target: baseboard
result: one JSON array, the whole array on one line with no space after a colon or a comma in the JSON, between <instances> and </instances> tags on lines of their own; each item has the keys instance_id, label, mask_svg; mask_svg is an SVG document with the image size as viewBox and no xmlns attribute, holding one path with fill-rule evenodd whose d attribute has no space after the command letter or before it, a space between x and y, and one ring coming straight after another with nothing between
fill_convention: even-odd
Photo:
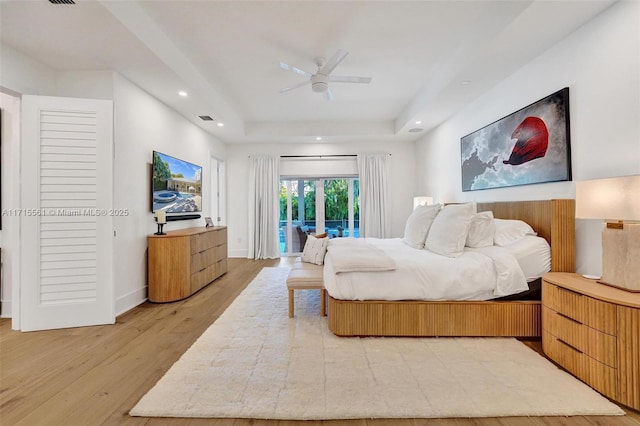
<instances>
[{"instance_id":1,"label":"baseboard","mask_svg":"<svg viewBox=\"0 0 640 426\"><path fill-rule=\"evenodd\" d=\"M231 258L247 258L248 253L248 249L234 249L228 251L228 257Z\"/></svg>"},{"instance_id":2,"label":"baseboard","mask_svg":"<svg viewBox=\"0 0 640 426\"><path fill-rule=\"evenodd\" d=\"M117 299L115 305L116 317L126 312L143 303L147 300L147 286L129 293L128 294ZM0 314L0 318L12 318L12 306L11 301L1 301Z\"/></svg>"},{"instance_id":3,"label":"baseboard","mask_svg":"<svg viewBox=\"0 0 640 426\"><path fill-rule=\"evenodd\" d=\"M127 294L116 299L115 307L116 317L130 310L143 303L147 300L147 286L145 286Z\"/></svg>"}]
</instances>

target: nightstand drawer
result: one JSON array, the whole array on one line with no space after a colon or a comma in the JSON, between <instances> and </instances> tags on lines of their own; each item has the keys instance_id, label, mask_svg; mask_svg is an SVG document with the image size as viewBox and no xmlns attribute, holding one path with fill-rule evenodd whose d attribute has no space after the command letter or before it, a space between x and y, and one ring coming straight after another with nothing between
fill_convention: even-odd
<instances>
[{"instance_id":1,"label":"nightstand drawer","mask_svg":"<svg viewBox=\"0 0 640 426\"><path fill-rule=\"evenodd\" d=\"M563 341L586 354L586 355L611 367L617 368L617 341L616 337L596 330L574 320L543 305L543 324L544 330L549 332L555 337Z\"/></svg>"},{"instance_id":2,"label":"nightstand drawer","mask_svg":"<svg viewBox=\"0 0 640 426\"><path fill-rule=\"evenodd\" d=\"M546 281L543 281L544 305L561 314L569 318L611 335L617 335L617 326L616 305L610 303L595 299L572 290L556 286Z\"/></svg>"},{"instance_id":3,"label":"nightstand drawer","mask_svg":"<svg viewBox=\"0 0 640 426\"><path fill-rule=\"evenodd\" d=\"M584 353L566 342L551 335L549 332L543 331L543 347L544 351L548 356L577 377L601 393L614 399L617 399L617 370L602 363L588 356Z\"/></svg>"}]
</instances>

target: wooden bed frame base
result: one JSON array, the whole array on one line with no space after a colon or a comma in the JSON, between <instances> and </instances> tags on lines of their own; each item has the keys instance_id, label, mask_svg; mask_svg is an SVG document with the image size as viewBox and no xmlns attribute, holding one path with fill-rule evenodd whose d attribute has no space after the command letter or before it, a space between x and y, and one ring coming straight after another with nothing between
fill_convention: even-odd
<instances>
[{"instance_id":1,"label":"wooden bed frame base","mask_svg":"<svg viewBox=\"0 0 640 426\"><path fill-rule=\"evenodd\" d=\"M541 313L541 306L539 301L482 302L458 301L429 302L425 301L389 302L385 301L351 301L339 300L329 297L329 307L328 326L333 333L339 336L486 336L540 337L541 333L540 319Z\"/></svg>"},{"instance_id":2,"label":"wooden bed frame base","mask_svg":"<svg viewBox=\"0 0 640 426\"><path fill-rule=\"evenodd\" d=\"M541 337L541 306L539 301L376 301L358 301L340 300L329 297L328 310L328 329L338 336L404 336L423 337L432 336ZM523 220L531 225L541 237L546 238L552 248L551 270L557 272L575 272L575 201L570 199L561 200L485 203L478 203L478 211L492 210L495 218Z\"/></svg>"}]
</instances>

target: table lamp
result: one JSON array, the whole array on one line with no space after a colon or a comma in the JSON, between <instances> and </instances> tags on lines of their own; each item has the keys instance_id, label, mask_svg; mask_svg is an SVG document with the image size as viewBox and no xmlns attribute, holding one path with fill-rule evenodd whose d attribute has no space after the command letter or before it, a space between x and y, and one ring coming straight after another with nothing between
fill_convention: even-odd
<instances>
[{"instance_id":1,"label":"table lamp","mask_svg":"<svg viewBox=\"0 0 640 426\"><path fill-rule=\"evenodd\" d=\"M157 210L156 213L155 217L158 227L158 231L154 234L157 235L165 235L167 234L163 232L163 227L165 223L166 225L166 212L162 210Z\"/></svg>"},{"instance_id":2,"label":"table lamp","mask_svg":"<svg viewBox=\"0 0 640 426\"><path fill-rule=\"evenodd\" d=\"M602 277L598 282L632 292L640 292L640 175L627 176L576 182L576 218L604 219L606 223L603 229L602 238L603 262L602 267Z\"/></svg>"},{"instance_id":3,"label":"table lamp","mask_svg":"<svg viewBox=\"0 0 640 426\"><path fill-rule=\"evenodd\" d=\"M429 205L433 204L433 197L425 196L415 196L413 199L413 205L414 211L418 206L423 205Z\"/></svg>"}]
</instances>

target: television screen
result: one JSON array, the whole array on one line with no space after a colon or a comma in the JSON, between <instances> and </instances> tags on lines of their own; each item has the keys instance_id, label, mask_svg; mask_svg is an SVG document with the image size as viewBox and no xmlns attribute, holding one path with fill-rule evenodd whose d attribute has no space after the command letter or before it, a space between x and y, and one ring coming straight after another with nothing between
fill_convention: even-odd
<instances>
[{"instance_id":1,"label":"television screen","mask_svg":"<svg viewBox=\"0 0 640 426\"><path fill-rule=\"evenodd\" d=\"M162 209L169 215L177 215L202 211L202 167L153 150L152 177L152 213Z\"/></svg>"}]
</instances>

